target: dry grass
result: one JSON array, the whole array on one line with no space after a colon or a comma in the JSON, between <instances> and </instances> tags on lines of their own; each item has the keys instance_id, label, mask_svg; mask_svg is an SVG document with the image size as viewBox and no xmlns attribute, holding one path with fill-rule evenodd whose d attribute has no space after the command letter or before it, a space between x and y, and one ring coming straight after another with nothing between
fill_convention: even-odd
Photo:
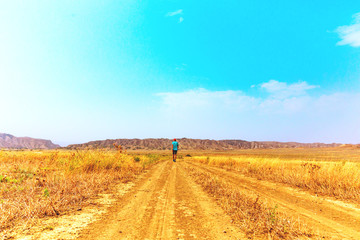
<instances>
[{"instance_id":1,"label":"dry grass","mask_svg":"<svg viewBox=\"0 0 360 240\"><path fill-rule=\"evenodd\" d=\"M242 157L261 158L300 161L298 160L311 161L327 161L325 162L334 161L336 162L343 161L360 162L360 146L353 146L351 147L322 148L285 148L263 149L242 149L238 150L218 151L182 151L182 153L190 154L192 156L213 156Z\"/></svg>"},{"instance_id":2,"label":"dry grass","mask_svg":"<svg viewBox=\"0 0 360 240\"><path fill-rule=\"evenodd\" d=\"M135 159L133 156L116 151L89 150L89 151L0 151L0 232L22 223L31 223L34 219L45 216L60 215L67 211L79 209L88 203L85 201L101 192L105 191L117 183L131 180L136 175L140 173L149 165L157 161L158 157L155 155L140 155Z\"/></svg>"},{"instance_id":3,"label":"dry grass","mask_svg":"<svg viewBox=\"0 0 360 240\"><path fill-rule=\"evenodd\" d=\"M278 156L274 155L274 150L252 150L253 154L248 151L246 155L234 155L228 156L224 155L202 156L193 157L192 160L218 167L235 170L245 175L262 179L283 183L313 191L313 192L342 199L348 199L360 202L360 153L359 149L345 149L340 148L336 149L308 149L296 150L291 154L291 150L285 149L281 150L277 149ZM298 152L298 158L294 153ZM260 156L259 152L264 154ZM267 151L270 153L268 156Z\"/></svg>"},{"instance_id":4,"label":"dry grass","mask_svg":"<svg viewBox=\"0 0 360 240\"><path fill-rule=\"evenodd\" d=\"M232 217L234 221L240 225L241 230L245 232L248 238L273 239L294 239L314 237L313 231L308 227L297 220L290 217L283 213L278 211L277 206L271 206L267 203L258 198L260 197L249 191L246 191L224 181L211 174L192 167L187 167L187 169L190 173L191 177L194 178L195 182L201 185L205 191L215 198L220 206Z\"/></svg>"}]
</instances>

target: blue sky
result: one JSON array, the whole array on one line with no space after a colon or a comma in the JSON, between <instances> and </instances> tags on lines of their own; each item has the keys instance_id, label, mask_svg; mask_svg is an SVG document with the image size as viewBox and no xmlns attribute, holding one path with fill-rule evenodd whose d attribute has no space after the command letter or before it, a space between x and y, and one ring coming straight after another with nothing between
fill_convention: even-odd
<instances>
[{"instance_id":1,"label":"blue sky","mask_svg":"<svg viewBox=\"0 0 360 240\"><path fill-rule=\"evenodd\" d=\"M0 131L19 136L27 136L50 139L63 145L110 138L186 137L193 138L227 139L360 143L360 1L281 1L271 2L262 0L240 1L120 1L15 1L0 1L0 75L1 103Z\"/></svg>"}]
</instances>

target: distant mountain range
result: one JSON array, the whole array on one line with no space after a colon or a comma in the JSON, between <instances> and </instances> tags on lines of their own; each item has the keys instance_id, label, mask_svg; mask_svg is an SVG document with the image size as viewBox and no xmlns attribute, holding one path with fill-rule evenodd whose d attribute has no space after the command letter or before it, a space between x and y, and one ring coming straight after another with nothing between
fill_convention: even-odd
<instances>
[{"instance_id":1,"label":"distant mountain range","mask_svg":"<svg viewBox=\"0 0 360 240\"><path fill-rule=\"evenodd\" d=\"M212 140L194 139L182 138L178 140L181 149L186 150L227 150L246 149L269 148L300 148L298 147L307 148L332 147L337 147L341 145L336 143L329 144L319 143L308 143L286 142L281 142L267 141L263 142L238 140ZM69 145L66 149L78 149L101 148L113 148L113 144L121 145L124 149L137 150L141 149L148 150L165 150L171 148L172 139L164 139L166 138L154 139L151 138L147 139L111 139L99 141L93 141L86 143Z\"/></svg>"},{"instance_id":2,"label":"distant mountain range","mask_svg":"<svg viewBox=\"0 0 360 240\"><path fill-rule=\"evenodd\" d=\"M276 148L310 148L333 147L346 146L336 143L329 144L319 143L308 143L286 142L264 141L227 140L212 140L182 138L178 140L181 150L226 150L249 149ZM113 148L113 144L121 145L124 149L133 150L165 150L171 148L172 139L158 138L159 139L149 138L147 139L113 139L93 141L87 143L70 145L64 148L67 149L86 149ZM4 133L0 133L0 148L15 149L51 149L60 148L60 146L51 142L50 140L38 139L27 137L16 137L12 135Z\"/></svg>"},{"instance_id":3,"label":"distant mountain range","mask_svg":"<svg viewBox=\"0 0 360 240\"><path fill-rule=\"evenodd\" d=\"M12 135L3 133L0 133L0 148L15 149L52 149L60 147L59 145L55 144L53 144L50 140L38 139L27 137L16 137Z\"/></svg>"}]
</instances>

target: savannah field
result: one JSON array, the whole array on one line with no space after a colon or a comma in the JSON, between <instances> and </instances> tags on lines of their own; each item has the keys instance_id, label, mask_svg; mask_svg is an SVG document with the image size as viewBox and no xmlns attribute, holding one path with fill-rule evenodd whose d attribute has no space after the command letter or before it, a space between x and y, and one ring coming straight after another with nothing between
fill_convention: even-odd
<instances>
[{"instance_id":1,"label":"savannah field","mask_svg":"<svg viewBox=\"0 0 360 240\"><path fill-rule=\"evenodd\" d=\"M360 239L360 148L352 146L333 148L255 149L228 151L179 151L177 162L173 162L169 151L122 151L120 147L104 150L31 150L18 151L4 150L0 151L0 239L7 239L270 239Z\"/></svg>"}]
</instances>

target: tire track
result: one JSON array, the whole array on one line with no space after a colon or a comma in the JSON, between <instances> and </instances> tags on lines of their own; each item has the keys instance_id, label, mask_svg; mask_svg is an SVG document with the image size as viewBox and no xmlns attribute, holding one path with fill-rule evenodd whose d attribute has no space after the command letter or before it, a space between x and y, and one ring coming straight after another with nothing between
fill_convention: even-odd
<instances>
[{"instance_id":1,"label":"tire track","mask_svg":"<svg viewBox=\"0 0 360 240\"><path fill-rule=\"evenodd\" d=\"M284 210L294 216L299 216L307 222L316 227L321 231L329 233L333 236L337 236L343 239L360 239L360 210L352 207L348 207L344 204L341 206L325 200L325 198L315 196L305 192L292 189L281 184L264 181L253 178L247 177L235 172L226 170L197 163L191 163L187 161L186 164L196 168L213 174L241 188L254 192L260 196L273 202L278 204Z\"/></svg>"},{"instance_id":2,"label":"tire track","mask_svg":"<svg viewBox=\"0 0 360 240\"><path fill-rule=\"evenodd\" d=\"M179 231L178 235L179 239L247 239L244 233L240 231L240 228L235 226L231 223L231 218L217 205L215 201L206 194L199 185L195 183L184 168L182 161L177 163L178 170L176 199L177 203L176 214L176 219L178 228L179 230L181 225L184 231Z\"/></svg>"},{"instance_id":3,"label":"tire track","mask_svg":"<svg viewBox=\"0 0 360 240\"><path fill-rule=\"evenodd\" d=\"M142 229L138 235L138 239L173 239L173 229L175 225L174 214L175 216L174 205L175 187L176 169L172 164L169 170L168 168L167 176L164 182L159 182L159 185L154 190L155 194L148 204L147 208L148 212L145 214L146 216L141 223L141 225L146 227Z\"/></svg>"},{"instance_id":4,"label":"tire track","mask_svg":"<svg viewBox=\"0 0 360 240\"><path fill-rule=\"evenodd\" d=\"M165 161L156 165L154 169L144 176L141 182L139 182L137 187L123 197L119 199L117 203L109 209L109 213L105 215L102 220L90 225L86 230L84 230L79 239L100 239L137 239L138 234L142 229L143 225L138 222L144 222L155 211L147 204L152 199L156 198L159 194L158 189L162 187L165 183L168 175L169 166Z\"/></svg>"}]
</instances>

